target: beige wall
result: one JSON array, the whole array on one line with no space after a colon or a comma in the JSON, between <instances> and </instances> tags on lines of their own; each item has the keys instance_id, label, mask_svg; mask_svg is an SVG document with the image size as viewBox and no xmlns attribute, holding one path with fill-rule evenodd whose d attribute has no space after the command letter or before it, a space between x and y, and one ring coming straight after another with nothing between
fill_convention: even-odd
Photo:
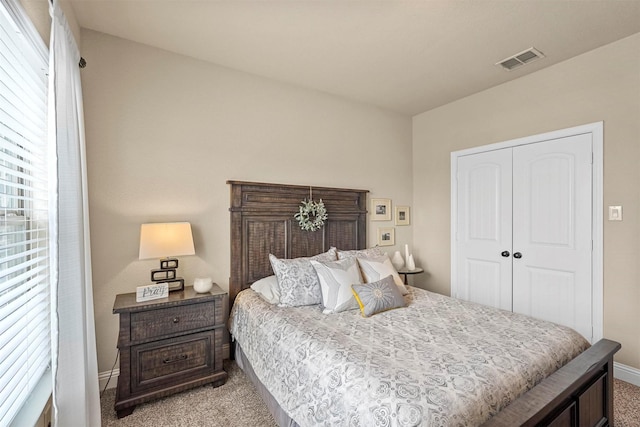
<instances>
[{"instance_id":1,"label":"beige wall","mask_svg":"<svg viewBox=\"0 0 640 427\"><path fill-rule=\"evenodd\" d=\"M623 205L623 222L604 222L604 336L622 343L622 349L616 357L616 361L640 369L640 192L640 33L532 74L414 117L413 130L414 244L415 251L428 273L417 277L420 286L446 294L450 292L450 153L454 151L604 120L604 205Z\"/></svg>"},{"instance_id":2,"label":"beige wall","mask_svg":"<svg viewBox=\"0 0 640 427\"><path fill-rule=\"evenodd\" d=\"M139 224L143 222L185 220L193 223L197 255L181 260L181 273L189 283L194 277L210 275L225 288L229 272L228 179L334 186L370 189L372 197L390 197L394 203L412 205L412 227L396 227L397 246L414 241L414 255L428 273L413 277L423 287L447 294L450 290L450 215L449 152L602 120L605 124L605 206L619 204L624 206L624 222L605 222L605 336L622 342L623 348L615 360L640 369L640 215L640 167L640 35L634 36L522 78L422 114L413 118L413 161L411 157L411 122L408 118L371 107L249 75L91 31L82 30L82 53L90 65L82 71L85 105L93 261L94 295L100 372L109 370L114 360L118 318L110 312L116 293L129 292L148 281L149 269L157 267L153 261L137 261ZM392 223L371 223L369 228L370 244L375 244L375 229Z\"/></svg>"},{"instance_id":3,"label":"beige wall","mask_svg":"<svg viewBox=\"0 0 640 427\"><path fill-rule=\"evenodd\" d=\"M49 2L41 0L20 0L20 2L42 38L46 46L49 46L50 33L51 29L51 19L49 9ZM80 35L80 28L77 22L74 9L67 0L62 0L60 4L64 13L70 28L79 47L81 42Z\"/></svg>"},{"instance_id":4,"label":"beige wall","mask_svg":"<svg viewBox=\"0 0 640 427\"><path fill-rule=\"evenodd\" d=\"M115 360L118 320L111 310L116 294L135 291L135 287L149 282L149 269L157 268L157 261L137 261L140 223L164 221L191 221L197 255L180 259L180 272L190 284L195 277L209 276L226 289L230 268L229 191L227 179L368 189L371 197L391 198L394 203L411 205L411 119L371 107L241 73L96 32L82 30L82 54L89 64L82 72L86 128L95 316L100 372L108 371ZM396 227L397 244L410 243L411 227ZM375 227L392 225L382 221L369 228L369 245L375 245Z\"/></svg>"}]
</instances>

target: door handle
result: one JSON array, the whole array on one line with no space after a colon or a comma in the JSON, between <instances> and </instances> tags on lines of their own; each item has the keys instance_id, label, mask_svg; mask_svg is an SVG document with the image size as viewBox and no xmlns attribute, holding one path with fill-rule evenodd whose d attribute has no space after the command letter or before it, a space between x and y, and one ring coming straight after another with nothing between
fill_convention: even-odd
<instances>
[{"instance_id":1,"label":"door handle","mask_svg":"<svg viewBox=\"0 0 640 427\"><path fill-rule=\"evenodd\" d=\"M510 256L510 252L508 251L503 251L501 254L502 257L508 257Z\"/></svg>"},{"instance_id":2,"label":"door handle","mask_svg":"<svg viewBox=\"0 0 640 427\"><path fill-rule=\"evenodd\" d=\"M515 252L513 255L514 258L518 259L522 258L522 254L519 252Z\"/></svg>"}]
</instances>

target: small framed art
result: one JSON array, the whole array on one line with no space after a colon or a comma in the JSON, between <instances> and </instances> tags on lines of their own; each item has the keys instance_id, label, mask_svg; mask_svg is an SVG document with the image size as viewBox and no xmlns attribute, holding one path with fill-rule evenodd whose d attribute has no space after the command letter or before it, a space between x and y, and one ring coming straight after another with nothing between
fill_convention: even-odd
<instances>
[{"instance_id":1,"label":"small framed art","mask_svg":"<svg viewBox=\"0 0 640 427\"><path fill-rule=\"evenodd\" d=\"M371 199L371 221L387 221L391 220L391 199L373 198L375 199Z\"/></svg>"},{"instance_id":2,"label":"small framed art","mask_svg":"<svg viewBox=\"0 0 640 427\"><path fill-rule=\"evenodd\" d=\"M395 225L402 226L406 226L410 225L410 206L395 206Z\"/></svg>"},{"instance_id":3,"label":"small framed art","mask_svg":"<svg viewBox=\"0 0 640 427\"><path fill-rule=\"evenodd\" d=\"M395 243L395 229L392 227L379 227L377 235L377 244L380 246L393 246Z\"/></svg>"}]
</instances>

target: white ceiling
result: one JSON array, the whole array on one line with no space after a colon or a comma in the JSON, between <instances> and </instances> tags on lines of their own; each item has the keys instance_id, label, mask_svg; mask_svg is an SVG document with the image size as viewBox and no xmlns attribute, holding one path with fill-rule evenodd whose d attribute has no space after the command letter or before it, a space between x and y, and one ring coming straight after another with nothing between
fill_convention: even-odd
<instances>
[{"instance_id":1,"label":"white ceiling","mask_svg":"<svg viewBox=\"0 0 640 427\"><path fill-rule=\"evenodd\" d=\"M640 31L640 0L433 0L411 1L387 0L299 0L221 1L167 0L70 0L80 26L258 75L363 102L409 115L417 114L538 70ZM509 72L493 64L532 46L545 54L546 58Z\"/></svg>"}]
</instances>

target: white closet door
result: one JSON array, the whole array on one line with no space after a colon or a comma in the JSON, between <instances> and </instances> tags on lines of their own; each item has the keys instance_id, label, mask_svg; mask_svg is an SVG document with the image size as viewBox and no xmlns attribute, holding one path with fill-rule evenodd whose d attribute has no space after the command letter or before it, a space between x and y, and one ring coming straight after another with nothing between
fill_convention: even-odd
<instances>
[{"instance_id":1,"label":"white closet door","mask_svg":"<svg viewBox=\"0 0 640 427\"><path fill-rule=\"evenodd\" d=\"M592 147L591 134L584 134L513 148L513 311L572 327L590 340L592 336L592 279L591 275L592 251Z\"/></svg>"},{"instance_id":2,"label":"white closet door","mask_svg":"<svg viewBox=\"0 0 640 427\"><path fill-rule=\"evenodd\" d=\"M511 220L512 208L512 149L504 149L461 157L458 160L457 192L458 196L457 235L457 254L458 278L457 297L463 299L512 311L512 261L510 255L512 243L512 224ZM505 256L501 254L506 251L510 253Z\"/></svg>"}]
</instances>

